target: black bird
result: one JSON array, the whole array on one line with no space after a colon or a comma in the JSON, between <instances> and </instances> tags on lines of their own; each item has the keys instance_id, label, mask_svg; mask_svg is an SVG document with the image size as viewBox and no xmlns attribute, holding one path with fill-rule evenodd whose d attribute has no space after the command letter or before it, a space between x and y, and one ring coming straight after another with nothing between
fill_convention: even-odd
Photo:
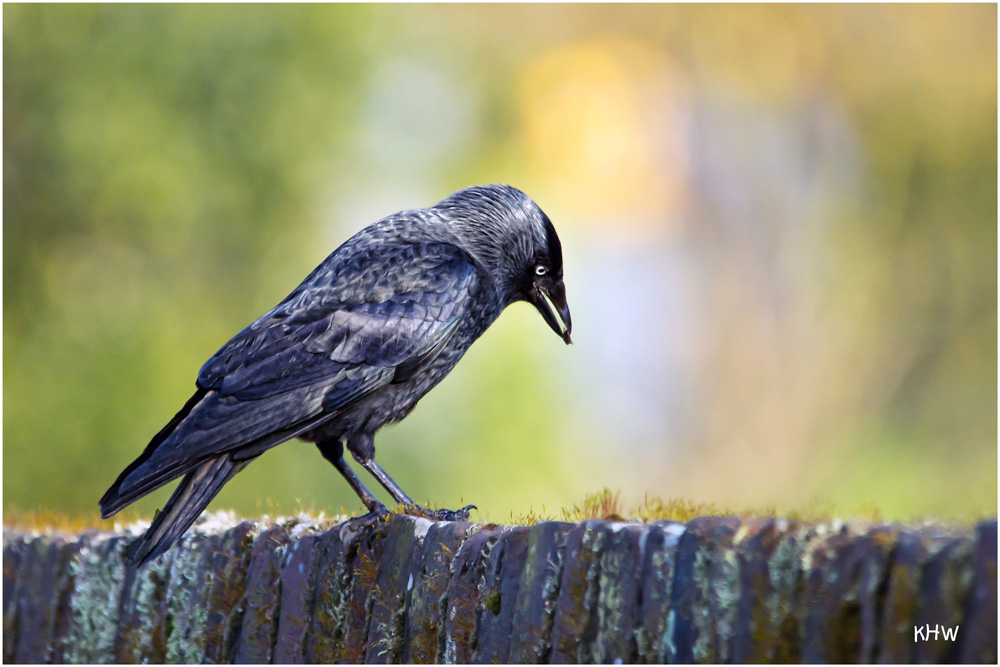
<instances>
[{"instance_id":1,"label":"black bird","mask_svg":"<svg viewBox=\"0 0 1000 667\"><path fill-rule=\"evenodd\" d=\"M446 376L472 344L510 304L523 299L534 304L548 325L569 344L571 321L564 288L561 245L551 221L527 195L509 185L474 186L454 193L430 209L400 211L360 231L327 257L286 299L239 333L206 362L198 374L195 393L100 499L102 518L108 518L136 500L178 477L185 476L145 534L128 547L128 562L138 565L165 552L191 525L227 481L265 451L294 437L313 442L348 482L369 511L376 515L387 511L343 459L344 446L400 504L421 511L374 460L374 435L380 427L403 419L429 390ZM439 519L467 518L470 506L456 512L441 510L429 513Z\"/></svg>"}]
</instances>

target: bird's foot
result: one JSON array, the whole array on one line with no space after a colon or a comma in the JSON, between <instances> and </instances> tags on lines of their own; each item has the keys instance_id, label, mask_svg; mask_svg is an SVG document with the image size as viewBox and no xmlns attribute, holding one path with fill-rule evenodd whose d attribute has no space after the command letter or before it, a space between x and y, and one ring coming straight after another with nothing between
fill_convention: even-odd
<instances>
[{"instance_id":1,"label":"bird's foot","mask_svg":"<svg viewBox=\"0 0 1000 667\"><path fill-rule=\"evenodd\" d=\"M474 505L470 504L458 510L439 509L433 510L414 505L401 505L406 514L423 517L436 521L468 521L471 509L479 509Z\"/></svg>"},{"instance_id":2,"label":"bird's foot","mask_svg":"<svg viewBox=\"0 0 1000 667\"><path fill-rule=\"evenodd\" d=\"M349 519L342 524L340 528L340 537L343 542L347 543L364 530L375 525L380 521L384 520L391 514L384 505L379 504L372 510L368 513L362 516Z\"/></svg>"}]
</instances>

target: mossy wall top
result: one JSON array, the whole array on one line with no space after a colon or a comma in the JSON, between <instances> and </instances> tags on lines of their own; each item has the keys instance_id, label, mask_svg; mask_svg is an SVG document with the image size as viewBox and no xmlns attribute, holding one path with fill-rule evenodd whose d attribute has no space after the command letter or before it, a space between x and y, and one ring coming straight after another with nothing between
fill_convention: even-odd
<instances>
[{"instance_id":1,"label":"mossy wall top","mask_svg":"<svg viewBox=\"0 0 1000 667\"><path fill-rule=\"evenodd\" d=\"M378 663L483 662L997 662L997 521L988 521L971 528L842 522L816 524L773 519L697 518L687 523L545 522L529 527L435 522L396 514L372 527L299 517L274 521L240 521L220 514L206 516L173 550L137 571L123 565L124 548L140 528L67 535L4 532L3 653L4 662L374 662ZM958 627L954 640L939 631Z\"/></svg>"}]
</instances>

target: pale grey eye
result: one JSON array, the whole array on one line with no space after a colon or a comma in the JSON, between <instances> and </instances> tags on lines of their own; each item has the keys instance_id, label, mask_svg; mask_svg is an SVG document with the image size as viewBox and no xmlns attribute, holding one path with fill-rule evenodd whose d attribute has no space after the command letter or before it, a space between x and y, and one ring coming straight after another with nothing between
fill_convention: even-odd
<instances>
[{"instance_id":1,"label":"pale grey eye","mask_svg":"<svg viewBox=\"0 0 1000 667\"><path fill-rule=\"evenodd\" d=\"M537 265L535 268L535 274L538 276L543 276L547 274L549 270L545 266L541 265Z\"/></svg>"}]
</instances>

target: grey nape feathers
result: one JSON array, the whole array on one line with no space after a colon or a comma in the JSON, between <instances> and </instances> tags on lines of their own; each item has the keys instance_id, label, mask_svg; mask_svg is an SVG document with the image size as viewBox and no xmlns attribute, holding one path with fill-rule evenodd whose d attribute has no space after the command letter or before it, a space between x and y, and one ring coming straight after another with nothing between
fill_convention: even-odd
<instances>
[{"instance_id":1,"label":"grey nape feathers","mask_svg":"<svg viewBox=\"0 0 1000 667\"><path fill-rule=\"evenodd\" d=\"M454 512L420 510L374 460L374 435L383 425L403 419L429 390L445 377L471 345L511 303L523 299L534 304L550 327L569 344L572 323L565 295L561 246L551 221L528 196L511 186L493 185L461 189L431 208L398 212L362 230L333 252L284 300L225 344L199 371L194 395L117 479L99 502L104 519L145 495L180 476L184 477L162 512L158 512L146 533L128 548L129 563L140 564L165 552L191 525L226 482L266 450L294 437L313 442L353 488L370 513L383 514L387 509L368 490L343 458L344 446L399 503L443 520L467 518L470 506Z\"/></svg>"}]
</instances>

